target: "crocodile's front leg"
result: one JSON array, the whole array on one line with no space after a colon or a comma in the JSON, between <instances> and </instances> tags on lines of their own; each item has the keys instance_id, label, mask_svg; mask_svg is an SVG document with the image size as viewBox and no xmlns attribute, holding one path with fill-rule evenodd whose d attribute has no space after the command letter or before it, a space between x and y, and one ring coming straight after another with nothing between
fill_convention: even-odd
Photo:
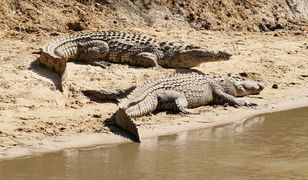
<instances>
[{"instance_id":1,"label":"crocodile's front leg","mask_svg":"<svg viewBox=\"0 0 308 180\"><path fill-rule=\"evenodd\" d=\"M103 60L107 55L109 52L109 48L108 44L104 41L100 40L92 40L90 41L78 43L76 58L77 61L81 61L95 66L99 66L103 68L107 68L106 67L111 65L112 64Z\"/></svg>"},{"instance_id":2,"label":"crocodile's front leg","mask_svg":"<svg viewBox=\"0 0 308 180\"><path fill-rule=\"evenodd\" d=\"M253 106L257 104L255 104L250 102L243 99L240 99L226 93L225 93L221 90L215 90L214 92L215 96L214 101L217 103L227 103L232 106Z\"/></svg>"},{"instance_id":3,"label":"crocodile's front leg","mask_svg":"<svg viewBox=\"0 0 308 180\"><path fill-rule=\"evenodd\" d=\"M99 60L101 61L95 61L88 63L94 66L98 66L105 69L106 68L112 64L103 60Z\"/></svg>"}]
</instances>

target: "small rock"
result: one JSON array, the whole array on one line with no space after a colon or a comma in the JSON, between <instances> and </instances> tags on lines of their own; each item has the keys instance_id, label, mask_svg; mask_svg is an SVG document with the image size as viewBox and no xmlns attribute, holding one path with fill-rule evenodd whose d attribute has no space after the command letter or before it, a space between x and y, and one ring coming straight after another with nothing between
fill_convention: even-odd
<instances>
[{"instance_id":1,"label":"small rock","mask_svg":"<svg viewBox=\"0 0 308 180\"><path fill-rule=\"evenodd\" d=\"M68 22L67 25L68 29L75 31L81 31L85 29L85 27L79 22Z\"/></svg>"},{"instance_id":2,"label":"small rock","mask_svg":"<svg viewBox=\"0 0 308 180\"><path fill-rule=\"evenodd\" d=\"M248 77L248 74L246 72L242 72L238 74L243 77Z\"/></svg>"},{"instance_id":3,"label":"small rock","mask_svg":"<svg viewBox=\"0 0 308 180\"><path fill-rule=\"evenodd\" d=\"M102 114L93 114L92 116L95 118L101 118L102 116Z\"/></svg>"},{"instance_id":4,"label":"small rock","mask_svg":"<svg viewBox=\"0 0 308 180\"><path fill-rule=\"evenodd\" d=\"M21 128L17 128L16 131L23 131L23 129Z\"/></svg>"},{"instance_id":5,"label":"small rock","mask_svg":"<svg viewBox=\"0 0 308 180\"><path fill-rule=\"evenodd\" d=\"M80 129L76 131L78 132L76 133L80 133L84 132L84 130Z\"/></svg>"},{"instance_id":6,"label":"small rock","mask_svg":"<svg viewBox=\"0 0 308 180\"><path fill-rule=\"evenodd\" d=\"M272 87L274 89L278 89L278 85L277 84L273 84Z\"/></svg>"},{"instance_id":7,"label":"small rock","mask_svg":"<svg viewBox=\"0 0 308 180\"><path fill-rule=\"evenodd\" d=\"M59 130L61 131L63 131L67 128L63 127L60 127Z\"/></svg>"}]
</instances>

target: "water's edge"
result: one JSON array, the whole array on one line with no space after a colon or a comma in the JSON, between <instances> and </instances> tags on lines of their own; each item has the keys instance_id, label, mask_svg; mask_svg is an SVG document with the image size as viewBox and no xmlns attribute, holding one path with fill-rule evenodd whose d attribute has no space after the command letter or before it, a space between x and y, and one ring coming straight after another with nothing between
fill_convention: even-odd
<instances>
[{"instance_id":1,"label":"water's edge","mask_svg":"<svg viewBox=\"0 0 308 180\"><path fill-rule=\"evenodd\" d=\"M293 98L289 100L282 99L277 103L275 103L260 107L256 109L248 111L246 110L241 110L241 113L234 111L229 114L221 115L216 117L214 123L194 124L193 122L175 129L174 126L167 126L162 123L161 128L151 129L142 129L141 131L143 135L142 139L152 138L155 137L174 134L185 131L189 131L222 126L247 120L256 116L264 114L288 110L304 107L308 106L308 95L304 93L300 93L297 98ZM36 148L38 147L30 148L21 148L13 150L5 156L0 157L0 161L5 160L9 160L18 158L27 158L30 156L40 155L43 153L55 152L60 151L67 149L82 148L89 148L100 147L105 145L122 144L127 143L131 143L131 141L125 138L120 137L112 134L96 134L92 134L80 135L76 135L68 137L59 137L50 143L48 147ZM202 119L206 117L206 113L202 113L195 118L198 119ZM190 119L189 117L185 117L178 120Z\"/></svg>"}]
</instances>

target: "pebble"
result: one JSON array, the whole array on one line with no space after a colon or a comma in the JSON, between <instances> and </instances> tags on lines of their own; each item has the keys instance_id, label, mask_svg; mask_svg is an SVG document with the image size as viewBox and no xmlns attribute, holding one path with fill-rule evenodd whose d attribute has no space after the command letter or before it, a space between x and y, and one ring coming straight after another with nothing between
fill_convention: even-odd
<instances>
[{"instance_id":1,"label":"pebble","mask_svg":"<svg viewBox=\"0 0 308 180\"><path fill-rule=\"evenodd\" d=\"M273 84L272 87L274 89L278 89L278 85L277 84Z\"/></svg>"}]
</instances>

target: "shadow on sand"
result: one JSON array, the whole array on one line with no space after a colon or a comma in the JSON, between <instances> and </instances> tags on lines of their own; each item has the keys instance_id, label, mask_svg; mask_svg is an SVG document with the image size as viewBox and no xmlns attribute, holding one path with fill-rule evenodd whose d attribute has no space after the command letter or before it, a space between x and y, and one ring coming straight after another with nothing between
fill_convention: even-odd
<instances>
[{"instance_id":1,"label":"shadow on sand","mask_svg":"<svg viewBox=\"0 0 308 180\"><path fill-rule=\"evenodd\" d=\"M191 69L181 68L177 68L176 71L176 73L185 74L194 73L192 72L199 74L204 75L204 73L196 69Z\"/></svg>"},{"instance_id":2,"label":"shadow on sand","mask_svg":"<svg viewBox=\"0 0 308 180\"><path fill-rule=\"evenodd\" d=\"M126 138L130 139L131 141L140 143L140 140L139 139L135 139L137 138L132 134L121 128L116 125L115 119L116 117L116 113L114 113L111 117L106 119L104 122L104 124L110 131L111 132L116 135Z\"/></svg>"},{"instance_id":3,"label":"shadow on sand","mask_svg":"<svg viewBox=\"0 0 308 180\"><path fill-rule=\"evenodd\" d=\"M32 62L31 63L29 68L27 69L31 71L32 71L40 76L51 80L55 87L59 90L60 85L61 81L61 77L56 73L55 72L48 69L44 67L45 66L41 64L38 59L37 59Z\"/></svg>"}]
</instances>

